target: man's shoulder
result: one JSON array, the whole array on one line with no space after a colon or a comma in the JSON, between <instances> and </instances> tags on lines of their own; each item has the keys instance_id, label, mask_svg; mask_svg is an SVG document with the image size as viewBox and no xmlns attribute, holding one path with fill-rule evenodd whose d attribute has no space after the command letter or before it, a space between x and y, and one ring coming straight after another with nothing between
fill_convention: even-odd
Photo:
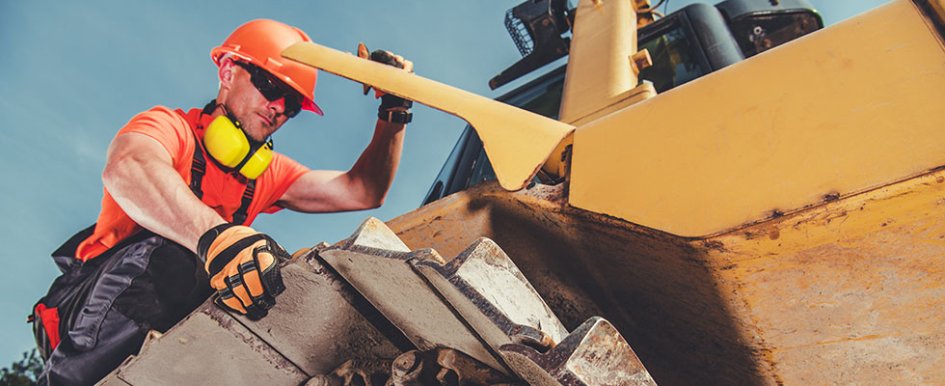
<instances>
[{"instance_id":1,"label":"man's shoulder","mask_svg":"<svg viewBox=\"0 0 945 386\"><path fill-rule=\"evenodd\" d=\"M183 167L182 161L189 159L194 147L194 136L189 119L189 113L179 109L173 109L163 106L155 106L134 116L116 135L115 137L131 133L147 136L159 142L168 152L175 163L175 167Z\"/></svg>"},{"instance_id":2,"label":"man's shoulder","mask_svg":"<svg viewBox=\"0 0 945 386\"><path fill-rule=\"evenodd\" d=\"M186 112L181 109L173 109L163 106L155 106L133 116L118 133L119 135L128 132L149 132L154 131L175 132L181 134L188 134L191 130L191 125L190 121L199 118L200 109L192 109Z\"/></svg>"},{"instance_id":3,"label":"man's shoulder","mask_svg":"<svg viewBox=\"0 0 945 386\"><path fill-rule=\"evenodd\" d=\"M132 122L141 120L157 122L162 122L172 124L186 124L188 115L191 115L195 111L200 111L197 109L192 109L189 113L181 109L174 109L164 106L158 105L137 114L131 119Z\"/></svg>"}]
</instances>

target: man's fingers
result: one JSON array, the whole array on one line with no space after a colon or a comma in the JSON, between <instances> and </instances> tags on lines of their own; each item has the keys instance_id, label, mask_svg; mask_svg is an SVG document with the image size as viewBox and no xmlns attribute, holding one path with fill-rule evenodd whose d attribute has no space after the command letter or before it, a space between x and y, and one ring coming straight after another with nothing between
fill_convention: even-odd
<instances>
[{"instance_id":1,"label":"man's fingers","mask_svg":"<svg viewBox=\"0 0 945 386\"><path fill-rule=\"evenodd\" d=\"M370 59L374 61L390 65L394 65L394 57L392 53L388 51L384 50L378 50L373 51L370 56Z\"/></svg>"},{"instance_id":2,"label":"man's fingers","mask_svg":"<svg viewBox=\"0 0 945 386\"><path fill-rule=\"evenodd\" d=\"M266 311L275 304L275 297L285 290L278 264L280 258L285 258L285 251L269 237L254 231L250 227L229 225L214 228L203 235L198 243L198 252L205 258L207 271L210 275L210 284L218 293L217 304L243 314L255 320L266 315Z\"/></svg>"},{"instance_id":3,"label":"man's fingers","mask_svg":"<svg viewBox=\"0 0 945 386\"><path fill-rule=\"evenodd\" d=\"M399 55L393 55L395 62L394 66L403 69L409 73L413 73L413 62L404 58L403 56Z\"/></svg>"},{"instance_id":4,"label":"man's fingers","mask_svg":"<svg viewBox=\"0 0 945 386\"><path fill-rule=\"evenodd\" d=\"M241 264L242 268L240 274L242 281L252 297L256 297L265 292L260 280L259 271L256 266L251 260L245 264ZM242 300L245 300L247 304L251 302L251 298L245 298L241 297Z\"/></svg>"},{"instance_id":5,"label":"man's fingers","mask_svg":"<svg viewBox=\"0 0 945 386\"><path fill-rule=\"evenodd\" d=\"M226 290L219 290L218 293L220 302L227 307L242 314L246 314L246 310L243 305L244 304L232 291Z\"/></svg>"},{"instance_id":6,"label":"man's fingers","mask_svg":"<svg viewBox=\"0 0 945 386\"><path fill-rule=\"evenodd\" d=\"M381 49L373 51L370 55L370 59L374 61L404 69L405 71L412 72L413 70L413 63L402 56L398 55L386 50L379 50Z\"/></svg>"}]
</instances>

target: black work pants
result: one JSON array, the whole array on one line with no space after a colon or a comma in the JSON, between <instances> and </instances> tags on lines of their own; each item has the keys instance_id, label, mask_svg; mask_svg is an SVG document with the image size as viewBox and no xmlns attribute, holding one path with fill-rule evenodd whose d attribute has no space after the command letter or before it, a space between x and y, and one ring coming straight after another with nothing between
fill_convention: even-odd
<instances>
[{"instance_id":1,"label":"black work pants","mask_svg":"<svg viewBox=\"0 0 945 386\"><path fill-rule=\"evenodd\" d=\"M48 294L39 302L47 302L46 307L59 307L61 343L48 355L39 383L53 385L92 385L120 365L125 358L138 352L148 331L152 329L164 332L195 309L212 293L203 267L196 255L178 244L159 236L145 233L135 236L88 262L82 263L73 258L77 236L53 254L63 273L53 284Z\"/></svg>"}]
</instances>

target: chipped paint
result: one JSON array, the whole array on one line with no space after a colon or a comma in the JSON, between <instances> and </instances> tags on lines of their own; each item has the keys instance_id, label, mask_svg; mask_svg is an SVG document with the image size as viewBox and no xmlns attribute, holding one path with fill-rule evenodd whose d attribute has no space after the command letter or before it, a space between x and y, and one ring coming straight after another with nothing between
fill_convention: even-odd
<instances>
[{"instance_id":1,"label":"chipped paint","mask_svg":"<svg viewBox=\"0 0 945 386\"><path fill-rule=\"evenodd\" d=\"M411 248L430 247L450 253L482 236L493 238L508 254L569 330L592 315L603 315L620 331L660 385L701 384L945 383L945 370L936 358L945 357L945 263L945 171L938 171L797 211L708 238L683 238L562 204L563 186L538 186L511 194L487 185L453 195L387 222Z\"/></svg>"}]
</instances>

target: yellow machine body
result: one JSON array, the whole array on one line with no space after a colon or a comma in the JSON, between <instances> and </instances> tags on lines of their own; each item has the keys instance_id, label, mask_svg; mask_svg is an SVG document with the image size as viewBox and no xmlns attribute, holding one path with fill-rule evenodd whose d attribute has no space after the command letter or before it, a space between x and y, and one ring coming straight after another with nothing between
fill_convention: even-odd
<instances>
[{"instance_id":1,"label":"yellow machine body","mask_svg":"<svg viewBox=\"0 0 945 386\"><path fill-rule=\"evenodd\" d=\"M432 247L447 254L479 237L491 237L506 250L569 329L589 315L602 315L615 323L659 384L943 384L945 380L945 246L945 115L940 105L945 84L945 49L931 17L910 1L897 1L639 103L612 110L578 126L572 136L568 184L510 193L488 185L450 196L388 222L410 248Z\"/></svg>"},{"instance_id":2,"label":"yellow machine body","mask_svg":"<svg viewBox=\"0 0 945 386\"><path fill-rule=\"evenodd\" d=\"M577 207L614 216L638 224L687 237L712 235L746 224L908 178L945 164L945 117L942 106L942 92L945 88L945 54L941 39L911 1L899 1L718 71L654 98L578 127L574 135L569 203Z\"/></svg>"},{"instance_id":3,"label":"yellow machine body","mask_svg":"<svg viewBox=\"0 0 945 386\"><path fill-rule=\"evenodd\" d=\"M411 249L434 248L444 256L453 256L480 237L492 238L504 249L569 330L593 314L612 321L659 384L945 384L945 170L945 114L941 104L945 82L945 52L942 41L943 1L900 0L761 54L657 96L632 82L602 99L572 98L561 110L574 112L565 124L487 102L483 98L308 43L290 48L289 57L455 114L469 121L483 140L502 187L489 183L449 196L387 222ZM564 183L521 189L541 166L566 178ZM601 59L584 61L575 71L592 72ZM614 0L598 0L601 7Z\"/></svg>"}]
</instances>

